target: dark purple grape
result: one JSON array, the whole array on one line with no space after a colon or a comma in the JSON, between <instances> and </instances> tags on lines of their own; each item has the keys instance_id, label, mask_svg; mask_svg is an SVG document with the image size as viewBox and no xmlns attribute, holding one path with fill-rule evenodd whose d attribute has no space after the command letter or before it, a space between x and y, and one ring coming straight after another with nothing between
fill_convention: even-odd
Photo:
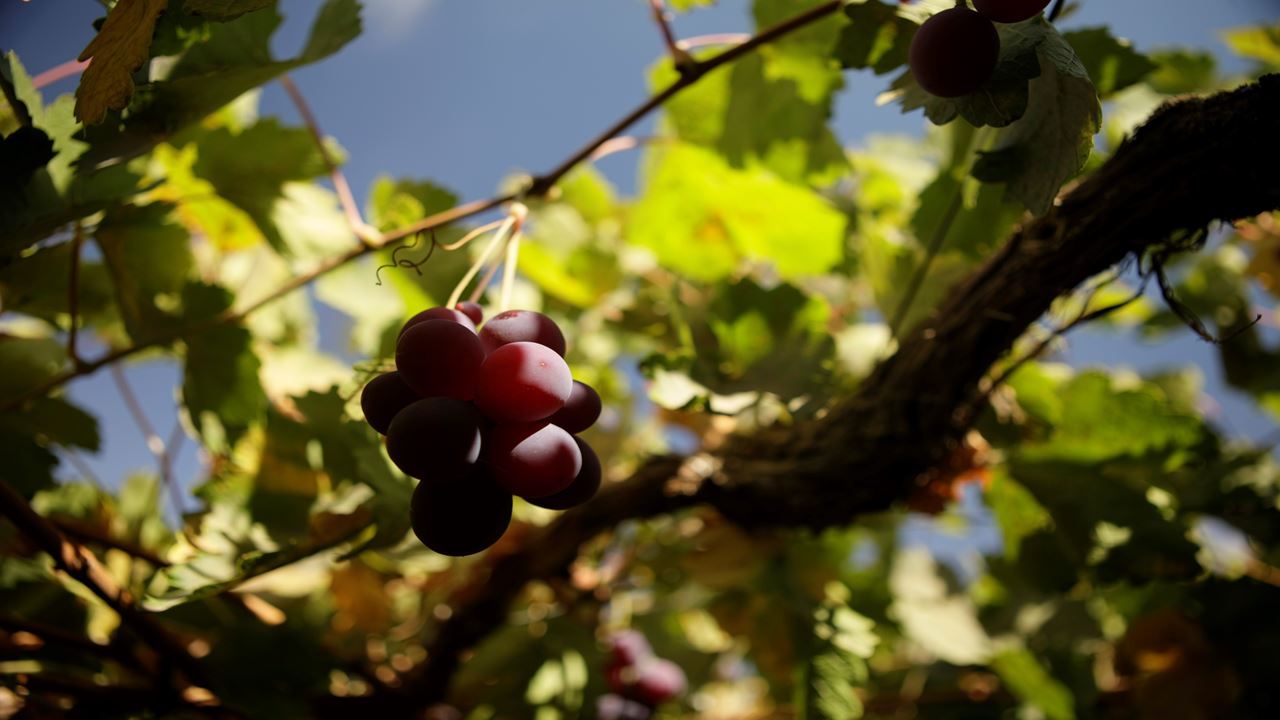
<instances>
[{"instance_id":1,"label":"dark purple grape","mask_svg":"<svg viewBox=\"0 0 1280 720\"><path fill-rule=\"evenodd\" d=\"M566 350L566 344L563 334L554 321L540 313L528 310L510 310L496 315L483 325L480 331L480 337L486 352L491 353L501 346L517 342L533 342L550 348L563 357Z\"/></svg>"},{"instance_id":2,"label":"dark purple grape","mask_svg":"<svg viewBox=\"0 0 1280 720\"><path fill-rule=\"evenodd\" d=\"M608 645L611 658L611 664L633 665L639 662L653 657L653 650L646 637L638 630L628 629L613 633L608 640Z\"/></svg>"},{"instance_id":3,"label":"dark purple grape","mask_svg":"<svg viewBox=\"0 0 1280 720\"><path fill-rule=\"evenodd\" d=\"M474 302L466 301L461 301L454 307L464 314L473 322L476 327L480 326L483 320L483 311L480 305Z\"/></svg>"},{"instance_id":4,"label":"dark purple grape","mask_svg":"<svg viewBox=\"0 0 1280 720\"><path fill-rule=\"evenodd\" d=\"M466 327L474 333L477 325L476 321L472 320L469 314L461 309L454 309L438 306L421 311L410 318L401 328L399 336L403 336L408 329L427 320L436 319L446 320L457 323Z\"/></svg>"},{"instance_id":5,"label":"dark purple grape","mask_svg":"<svg viewBox=\"0 0 1280 720\"><path fill-rule=\"evenodd\" d=\"M1017 23L1034 17L1044 10L1051 0L973 0L973 4L976 11L993 22L1006 23Z\"/></svg>"},{"instance_id":6,"label":"dark purple grape","mask_svg":"<svg viewBox=\"0 0 1280 720\"><path fill-rule=\"evenodd\" d=\"M421 482L414 490L410 511L411 525L415 534L426 547L440 554L458 557L478 553L496 543L509 526L512 509L512 496L496 484L487 466L480 464L472 467L468 476L452 483Z\"/></svg>"},{"instance_id":7,"label":"dark purple grape","mask_svg":"<svg viewBox=\"0 0 1280 720\"><path fill-rule=\"evenodd\" d=\"M598 697L596 707L596 720L649 720L652 715L652 709L642 704L615 694L608 694Z\"/></svg>"},{"instance_id":8,"label":"dark purple grape","mask_svg":"<svg viewBox=\"0 0 1280 720\"><path fill-rule=\"evenodd\" d=\"M582 467L583 458L575 439L561 428L547 423L533 423L518 425L498 425L488 433L486 455L499 483L510 492L525 498L546 497L566 489L576 478Z\"/></svg>"},{"instance_id":9,"label":"dark purple grape","mask_svg":"<svg viewBox=\"0 0 1280 720\"><path fill-rule=\"evenodd\" d=\"M396 350L396 366L406 384L423 397L447 396L469 401L474 395L484 357L484 351L476 335L464 325L448 320L428 319L411 326L398 340Z\"/></svg>"},{"instance_id":10,"label":"dark purple grape","mask_svg":"<svg viewBox=\"0 0 1280 720\"><path fill-rule=\"evenodd\" d=\"M548 420L564 429L572 434L578 434L591 427L598 419L602 410L602 404L601 399L597 392L590 386L575 380L569 396L561 409L551 416Z\"/></svg>"},{"instance_id":11,"label":"dark purple grape","mask_svg":"<svg viewBox=\"0 0 1280 720\"><path fill-rule=\"evenodd\" d=\"M916 80L921 87L933 95L946 98L963 96L978 90L991 76L998 61L1000 46L999 35L990 20L964 7L956 7L932 15L917 31L909 48L909 65Z\"/></svg>"},{"instance_id":12,"label":"dark purple grape","mask_svg":"<svg viewBox=\"0 0 1280 720\"><path fill-rule=\"evenodd\" d=\"M643 660L636 664L635 682L632 688L632 696L638 700L651 706L657 706L669 701L685 692L687 685L686 675L681 668L669 660L655 658L648 660Z\"/></svg>"},{"instance_id":13,"label":"dark purple grape","mask_svg":"<svg viewBox=\"0 0 1280 720\"><path fill-rule=\"evenodd\" d=\"M499 347L484 360L475 392L475 401L485 415L496 422L525 423L543 420L561 409L572 392L573 384L571 372L566 362L549 347L531 342L516 342Z\"/></svg>"},{"instance_id":14,"label":"dark purple grape","mask_svg":"<svg viewBox=\"0 0 1280 720\"><path fill-rule=\"evenodd\" d=\"M481 446L481 429L482 417L472 404L452 398L438 397L420 400L407 407L395 416L387 433L387 452L395 464L406 474L424 481L447 482L457 480L479 457Z\"/></svg>"},{"instance_id":15,"label":"dark purple grape","mask_svg":"<svg viewBox=\"0 0 1280 720\"><path fill-rule=\"evenodd\" d=\"M580 471L570 485L563 490L543 498L527 498L528 502L539 507L556 510L565 510L582 504L590 500L600 488L602 476L601 465L596 454L587 443L575 437L582 459Z\"/></svg>"},{"instance_id":16,"label":"dark purple grape","mask_svg":"<svg viewBox=\"0 0 1280 720\"><path fill-rule=\"evenodd\" d=\"M395 415L409 405L421 399L404 381L399 372L390 372L376 377L367 383L361 394L361 406L368 424L381 434L385 435Z\"/></svg>"}]
</instances>

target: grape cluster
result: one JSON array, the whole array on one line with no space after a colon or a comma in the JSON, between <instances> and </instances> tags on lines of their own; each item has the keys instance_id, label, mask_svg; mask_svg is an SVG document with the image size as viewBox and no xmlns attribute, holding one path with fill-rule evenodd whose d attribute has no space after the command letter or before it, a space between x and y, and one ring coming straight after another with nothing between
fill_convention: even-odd
<instances>
[{"instance_id":1,"label":"grape cluster","mask_svg":"<svg viewBox=\"0 0 1280 720\"><path fill-rule=\"evenodd\" d=\"M1044 10L1051 0L973 0L976 11L962 5L934 14L916 32L909 50L909 65L918 84L931 94L946 98L960 97L977 91L992 75L999 59L1000 39L994 23L1016 23L1032 18Z\"/></svg>"},{"instance_id":2,"label":"grape cluster","mask_svg":"<svg viewBox=\"0 0 1280 720\"><path fill-rule=\"evenodd\" d=\"M575 436L596 423L602 408L599 395L590 386L574 380L564 359L565 338L552 319L527 309L504 312L485 322L479 305L463 302L455 308L433 307L412 317L402 327L396 345L396 370L373 378L362 391L361 404L368 424L385 436L388 455L403 472L420 480L411 503L411 524L416 535L430 550L458 557L480 552L498 540L510 524L513 494L544 508L567 509L590 500L601 484L601 464L590 446Z\"/></svg>"},{"instance_id":3,"label":"grape cluster","mask_svg":"<svg viewBox=\"0 0 1280 720\"><path fill-rule=\"evenodd\" d=\"M680 667L670 661L656 657L644 636L637 631L629 630L614 634L610 639L609 661L606 667L606 679L612 693L601 696L597 702L597 717L601 720L646 720L652 715L654 708L682 694L686 688L686 677Z\"/></svg>"}]
</instances>

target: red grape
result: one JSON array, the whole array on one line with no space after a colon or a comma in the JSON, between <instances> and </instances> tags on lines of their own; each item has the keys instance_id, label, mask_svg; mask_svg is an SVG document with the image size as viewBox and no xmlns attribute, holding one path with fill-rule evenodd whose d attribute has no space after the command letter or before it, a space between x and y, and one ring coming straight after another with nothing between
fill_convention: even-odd
<instances>
[{"instance_id":1,"label":"red grape","mask_svg":"<svg viewBox=\"0 0 1280 720\"><path fill-rule=\"evenodd\" d=\"M590 386L575 380L570 394L563 407L549 418L549 422L556 424L572 434L580 433L591 427L598 419L602 410L602 402L597 392Z\"/></svg>"},{"instance_id":2,"label":"red grape","mask_svg":"<svg viewBox=\"0 0 1280 720\"><path fill-rule=\"evenodd\" d=\"M478 303L467 301L461 301L454 308L466 315L477 327L482 323L483 317L483 311Z\"/></svg>"},{"instance_id":3,"label":"red grape","mask_svg":"<svg viewBox=\"0 0 1280 720\"><path fill-rule=\"evenodd\" d=\"M566 362L549 347L531 342L515 342L498 348L485 359L481 368L475 392L475 402L490 419L500 422L525 423L547 418L562 408L573 390L572 375Z\"/></svg>"},{"instance_id":4,"label":"red grape","mask_svg":"<svg viewBox=\"0 0 1280 720\"><path fill-rule=\"evenodd\" d=\"M934 14L920 27L913 38L909 52L909 65L918 84L929 93L941 97L958 97L977 91L990 77L998 61L1000 46L999 36L994 26L988 19L964 7L957 7Z\"/></svg>"},{"instance_id":5,"label":"red grape","mask_svg":"<svg viewBox=\"0 0 1280 720\"><path fill-rule=\"evenodd\" d=\"M477 553L489 547L503 535L510 523L513 497L495 482L488 468L483 465L472 466L468 477L453 483L420 482L413 494L410 513L412 530L422 543L435 552L451 556L463 556Z\"/></svg>"},{"instance_id":6,"label":"red grape","mask_svg":"<svg viewBox=\"0 0 1280 720\"><path fill-rule=\"evenodd\" d=\"M487 436L487 456L498 482L509 491L524 498L546 497L566 489L576 478L582 467L583 458L575 439L561 428L547 423L533 423L517 425L498 425Z\"/></svg>"},{"instance_id":7,"label":"red grape","mask_svg":"<svg viewBox=\"0 0 1280 720\"><path fill-rule=\"evenodd\" d=\"M449 320L437 319L426 319L409 327L396 343L396 365L403 379L415 392L425 397L446 396L468 401L473 397L484 358L484 351L476 335L464 325Z\"/></svg>"},{"instance_id":8,"label":"red grape","mask_svg":"<svg viewBox=\"0 0 1280 720\"><path fill-rule=\"evenodd\" d=\"M395 415L409 405L421 399L404 381L399 372L389 372L374 378L366 384L361 395L361 406L368 424L381 434L385 435Z\"/></svg>"},{"instance_id":9,"label":"red grape","mask_svg":"<svg viewBox=\"0 0 1280 720\"><path fill-rule=\"evenodd\" d=\"M458 323L476 332L476 322L471 319L470 315L461 309L454 309L443 307L433 307L415 314L402 327L399 334L400 337L410 328L427 320L436 319L446 320Z\"/></svg>"},{"instance_id":10,"label":"red grape","mask_svg":"<svg viewBox=\"0 0 1280 720\"><path fill-rule=\"evenodd\" d=\"M654 657L651 646L646 638L640 631L629 629L616 632L610 636L608 643L613 664L633 665L643 660Z\"/></svg>"},{"instance_id":11,"label":"red grape","mask_svg":"<svg viewBox=\"0 0 1280 720\"><path fill-rule=\"evenodd\" d=\"M479 333L486 352L492 353L498 348L507 344L518 342L534 342L550 348L562 357L565 353L566 344L563 334L553 320L540 313L527 310L512 310L498 314L485 323Z\"/></svg>"},{"instance_id":12,"label":"red grape","mask_svg":"<svg viewBox=\"0 0 1280 720\"><path fill-rule=\"evenodd\" d=\"M445 397L438 397L420 400L407 407L395 416L387 433L387 452L395 464L408 475L424 480L443 482L455 480L470 465L475 463L480 454L482 417L471 403Z\"/></svg>"},{"instance_id":13,"label":"red grape","mask_svg":"<svg viewBox=\"0 0 1280 720\"><path fill-rule=\"evenodd\" d=\"M652 709L640 703L627 699L615 694L604 694L597 699L596 720L649 720L652 716Z\"/></svg>"},{"instance_id":14,"label":"red grape","mask_svg":"<svg viewBox=\"0 0 1280 720\"><path fill-rule=\"evenodd\" d=\"M1051 0L973 0L973 4L976 11L993 22L1006 23L1016 23L1032 18L1044 10Z\"/></svg>"},{"instance_id":15,"label":"red grape","mask_svg":"<svg viewBox=\"0 0 1280 720\"><path fill-rule=\"evenodd\" d=\"M568 487L556 493L545 497L527 499L532 505L554 510L565 510L582 504L593 498L601 485L602 473L598 457L587 443L575 437L582 459L580 471Z\"/></svg>"},{"instance_id":16,"label":"red grape","mask_svg":"<svg viewBox=\"0 0 1280 720\"><path fill-rule=\"evenodd\" d=\"M651 706L660 705L683 693L687 685L686 676L681 668L669 660L653 658L655 659L643 660L636 665L636 678L631 693L636 699Z\"/></svg>"}]
</instances>

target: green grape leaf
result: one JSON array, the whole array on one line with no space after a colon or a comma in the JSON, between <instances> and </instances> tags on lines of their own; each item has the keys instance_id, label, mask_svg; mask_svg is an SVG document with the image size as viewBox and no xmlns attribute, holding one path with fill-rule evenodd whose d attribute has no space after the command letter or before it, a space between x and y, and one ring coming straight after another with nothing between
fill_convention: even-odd
<instances>
[{"instance_id":1,"label":"green grape leaf","mask_svg":"<svg viewBox=\"0 0 1280 720\"><path fill-rule=\"evenodd\" d=\"M0 375L0 402L10 401L35 388L62 370L67 361L66 351L62 343L52 337L23 337L0 333L0 366L5 369Z\"/></svg>"},{"instance_id":2,"label":"green grape leaf","mask_svg":"<svg viewBox=\"0 0 1280 720\"><path fill-rule=\"evenodd\" d=\"M248 13L274 6L277 0L184 0L183 10L187 13L219 21L225 21L232 20Z\"/></svg>"},{"instance_id":3,"label":"green grape leaf","mask_svg":"<svg viewBox=\"0 0 1280 720\"><path fill-rule=\"evenodd\" d=\"M997 470L985 496L1000 529L1003 542L1003 555L1011 561L1017 562L1022 541L1031 534L1047 527L1051 521L1049 514L1036 500L1034 496L1004 472Z\"/></svg>"},{"instance_id":4,"label":"green grape leaf","mask_svg":"<svg viewBox=\"0 0 1280 720\"><path fill-rule=\"evenodd\" d=\"M1262 26L1235 29L1224 33L1224 39L1227 44L1237 55L1257 61L1264 68L1273 71L1280 67L1280 25Z\"/></svg>"},{"instance_id":5,"label":"green grape leaf","mask_svg":"<svg viewBox=\"0 0 1280 720\"><path fill-rule=\"evenodd\" d=\"M327 168L324 158L309 132L302 128L286 128L273 119L265 119L237 132L223 126L201 134L195 141L195 161L191 168L195 176L208 182L217 195L241 209L251 218L272 246L287 254L291 247L282 236L284 229L277 226L275 215L278 205L284 198L286 183L307 180L324 174ZM330 156L340 156L340 150L330 146ZM345 221L339 213L337 220L345 229ZM351 233L346 229L344 239Z\"/></svg>"},{"instance_id":6,"label":"green grape leaf","mask_svg":"<svg viewBox=\"0 0 1280 720\"><path fill-rule=\"evenodd\" d=\"M991 658L990 664L1010 690L1027 704L1037 709L1050 720L1076 720L1074 696L1068 688L1049 674L1033 654L1023 647L1009 647L998 652Z\"/></svg>"},{"instance_id":7,"label":"green grape leaf","mask_svg":"<svg viewBox=\"0 0 1280 720\"><path fill-rule=\"evenodd\" d=\"M900 15L895 6L876 0L848 3L843 11L850 21L841 31L834 55L844 69L872 69L878 76L890 72L906 64L910 45L918 26L915 22Z\"/></svg>"},{"instance_id":8,"label":"green grape leaf","mask_svg":"<svg viewBox=\"0 0 1280 720\"><path fill-rule=\"evenodd\" d=\"M686 11L698 7L704 7L714 5L717 0L669 0L668 4L674 9L678 11Z\"/></svg>"},{"instance_id":9,"label":"green grape leaf","mask_svg":"<svg viewBox=\"0 0 1280 720\"><path fill-rule=\"evenodd\" d=\"M1156 63L1134 50L1130 41L1114 37L1107 27L1095 27L1067 32L1062 36L1069 43L1084 66L1100 97L1106 98L1141 81L1158 68Z\"/></svg>"},{"instance_id":10,"label":"green grape leaf","mask_svg":"<svg viewBox=\"0 0 1280 720\"><path fill-rule=\"evenodd\" d=\"M258 378L259 361L252 348L252 337L246 328L236 324L216 323L187 338L183 385L183 398L186 410L192 422L208 444L231 444L253 424L261 419L266 406L266 399ZM207 323L231 306L231 292L217 286L189 283L181 291L188 324Z\"/></svg>"},{"instance_id":11,"label":"green grape leaf","mask_svg":"<svg viewBox=\"0 0 1280 720\"><path fill-rule=\"evenodd\" d=\"M1019 457L1031 461L1063 461L1077 463L1099 463L1122 458L1141 458L1193 447L1204 441L1205 430L1200 419L1183 409L1173 405L1159 389L1152 386L1124 389L1116 387L1110 377L1100 372L1086 372L1057 385L1053 426L1051 432L1043 441L1024 444L1019 450ZM1021 378L1014 378L1013 386L1021 400L1024 386Z\"/></svg>"},{"instance_id":12,"label":"green grape leaf","mask_svg":"<svg viewBox=\"0 0 1280 720\"><path fill-rule=\"evenodd\" d=\"M25 430L12 428L5 423L0 425L0 450L6 462L6 481L10 482L17 491L25 497L31 497L40 491L55 486L53 471L59 465L59 460L48 448L41 444ZM0 587L6 587L8 583L6 562L0 562ZM42 565L40 571L42 578L45 572Z\"/></svg>"},{"instance_id":13,"label":"green grape leaf","mask_svg":"<svg viewBox=\"0 0 1280 720\"><path fill-rule=\"evenodd\" d=\"M843 257L845 218L817 194L788 183L763 169L737 171L715 153L685 144L654 149L648 158L643 193L630 217L629 241L653 251L663 266L692 278L709 281L729 276L745 261L770 265L785 279L826 272Z\"/></svg>"},{"instance_id":14,"label":"green grape leaf","mask_svg":"<svg viewBox=\"0 0 1280 720\"><path fill-rule=\"evenodd\" d=\"M1050 207L1062 185L1080 171L1092 150L1093 137L1101 128L1101 104L1087 71L1065 40L1047 22L1043 41L1036 46L1042 72L1039 78L1032 82L1027 110L1023 117L1002 132L994 150L985 154L974 164L973 175L986 182L1004 182L1011 197L1020 201L1035 214L1043 213Z\"/></svg>"},{"instance_id":15,"label":"green grape leaf","mask_svg":"<svg viewBox=\"0 0 1280 720\"><path fill-rule=\"evenodd\" d=\"M18 177L16 170L24 164L12 158L0 164L0 182L6 189L0 196L0 258L7 256L48 235L71 221L105 209L108 205L141 190L138 169L123 163L92 170L74 165L88 146L78 136L83 130L73 113L74 99L65 95L47 106L15 54L11 52L0 59L0 82L11 88L14 99L24 107L34 127L52 140L54 154L47 164L37 168L28 176ZM33 140L19 140L24 150L20 155L30 156Z\"/></svg>"},{"instance_id":16,"label":"green grape leaf","mask_svg":"<svg viewBox=\"0 0 1280 720\"><path fill-rule=\"evenodd\" d=\"M864 716L864 708L857 691L856 678L863 677L867 674L865 664L846 653L832 651L817 656L809 663L809 698L816 716L832 720L856 720Z\"/></svg>"},{"instance_id":17,"label":"green grape leaf","mask_svg":"<svg viewBox=\"0 0 1280 720\"><path fill-rule=\"evenodd\" d=\"M26 434L50 443L96 452L100 449L101 437L96 418L81 408L61 398L46 397L36 399L20 410L11 412L0 418L0 429L17 434Z\"/></svg>"},{"instance_id":18,"label":"green grape leaf","mask_svg":"<svg viewBox=\"0 0 1280 720\"><path fill-rule=\"evenodd\" d=\"M161 303L172 307L172 300L181 293L194 266L189 233L173 219L173 207L164 203L154 203L144 206L122 205L110 210L96 228L95 238L101 250L114 287L116 303L130 337L137 342L145 342L148 338L171 331L178 325L178 319L171 310L162 309Z\"/></svg>"},{"instance_id":19,"label":"green grape leaf","mask_svg":"<svg viewBox=\"0 0 1280 720\"><path fill-rule=\"evenodd\" d=\"M0 302L6 310L37 317L55 326L65 324L69 309L69 271L73 244L68 241L44 247L10 260L7 265L0 265ZM105 325L115 318L112 281L103 263L86 259L82 256L79 271L78 293L78 315L82 327Z\"/></svg>"},{"instance_id":20,"label":"green grape leaf","mask_svg":"<svg viewBox=\"0 0 1280 720\"><path fill-rule=\"evenodd\" d=\"M792 285L783 284L768 288L748 279L736 283L718 286L703 318L693 323L694 344L698 352L691 373L692 379L720 395L765 391L790 399L813 392L825 381L829 364L834 355L834 345L826 326L830 313L827 303L820 297L808 296Z\"/></svg>"},{"instance_id":21,"label":"green grape leaf","mask_svg":"<svg viewBox=\"0 0 1280 720\"><path fill-rule=\"evenodd\" d=\"M1153 89L1162 94L1175 95L1203 91L1213 87L1218 83L1215 57L1212 53L1185 49L1167 49L1153 52L1148 55L1149 59L1155 63L1157 67L1146 79L1146 83Z\"/></svg>"},{"instance_id":22,"label":"green grape leaf","mask_svg":"<svg viewBox=\"0 0 1280 720\"><path fill-rule=\"evenodd\" d=\"M160 139L172 136L176 131L200 120L250 90L292 70L328 57L343 47L360 33L359 3L355 0L326 0L315 17L303 52L294 58L277 60L272 57L270 46L273 34L281 22L281 15L273 8L252 12L227 22L210 24L205 30L205 40L193 45L177 59L164 77L139 86L122 124L107 123L86 132L91 145L85 156L88 161L96 164L145 152Z\"/></svg>"},{"instance_id":23,"label":"green grape leaf","mask_svg":"<svg viewBox=\"0 0 1280 720\"><path fill-rule=\"evenodd\" d=\"M237 551L236 547L228 547L232 536L220 532L221 540L217 545L207 542L202 545L219 552L198 552L189 560L163 568L152 578L139 604L148 611L161 612L182 604L212 597L229 591L252 579L322 553L335 553L339 546L357 539L369 527L369 512L361 510L351 514L330 517L305 540L285 544L277 549ZM208 540L207 534L202 534L202 539Z\"/></svg>"},{"instance_id":24,"label":"green grape leaf","mask_svg":"<svg viewBox=\"0 0 1280 720\"><path fill-rule=\"evenodd\" d=\"M306 419L306 427L310 437L320 442L325 472L333 479L361 483L373 490L374 496L366 505L377 531L358 547L357 551L372 548L388 547L399 542L409 530L409 515L406 511L409 505L414 483L408 478L393 470L383 451L380 438L366 423L350 419L345 415L343 399L333 391L326 393L310 393L296 400L297 407Z\"/></svg>"},{"instance_id":25,"label":"green grape leaf","mask_svg":"<svg viewBox=\"0 0 1280 720\"><path fill-rule=\"evenodd\" d=\"M827 123L832 114L834 93L843 84L839 70L829 58L838 27L827 21L787 37L761 54L754 54L728 66L717 69L666 104L665 117L671 129L683 141L717 150L735 168L765 167L788 181L821 184L835 179L848 167L843 150ZM763 26L794 12L803 3L762 0L753 5L758 26ZM662 62L652 71L650 83L655 90L669 85L679 77L670 59Z\"/></svg>"}]
</instances>

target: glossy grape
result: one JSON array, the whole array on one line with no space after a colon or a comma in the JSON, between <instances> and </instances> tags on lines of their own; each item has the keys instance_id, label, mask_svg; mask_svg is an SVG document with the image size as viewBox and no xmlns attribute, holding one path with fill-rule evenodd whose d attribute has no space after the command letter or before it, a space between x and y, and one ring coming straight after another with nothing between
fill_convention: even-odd
<instances>
[{"instance_id":1,"label":"glossy grape","mask_svg":"<svg viewBox=\"0 0 1280 720\"><path fill-rule=\"evenodd\" d=\"M385 435L395 415L420 398L404 381L398 372L390 372L376 377L366 384L361 394L361 406L368 424L381 434Z\"/></svg>"},{"instance_id":2,"label":"glossy grape","mask_svg":"<svg viewBox=\"0 0 1280 720\"><path fill-rule=\"evenodd\" d=\"M681 668L669 660L655 658L648 660L643 660L636 665L636 673L634 685L631 689L631 695L642 702L652 706L660 705L671 700L685 692L687 685L686 675Z\"/></svg>"},{"instance_id":3,"label":"glossy grape","mask_svg":"<svg viewBox=\"0 0 1280 720\"><path fill-rule=\"evenodd\" d=\"M572 434L578 434L591 427L598 419L602 410L602 402L597 392L590 386L575 380L569 396L561 409L557 411L550 417L549 421L561 427Z\"/></svg>"},{"instance_id":4,"label":"glossy grape","mask_svg":"<svg viewBox=\"0 0 1280 720\"><path fill-rule=\"evenodd\" d=\"M976 11L993 22L1006 23L1017 23L1034 17L1044 10L1049 4L1050 0L973 0L973 4Z\"/></svg>"},{"instance_id":5,"label":"glossy grape","mask_svg":"<svg viewBox=\"0 0 1280 720\"><path fill-rule=\"evenodd\" d=\"M652 716L652 709L642 704L615 694L604 694L597 699L596 710L596 720L649 720Z\"/></svg>"},{"instance_id":6,"label":"glossy grape","mask_svg":"<svg viewBox=\"0 0 1280 720\"><path fill-rule=\"evenodd\" d=\"M530 342L516 342L499 347L485 359L481 368L475 392L475 401L486 416L497 422L526 423L545 419L561 409L572 392L573 384L571 372L562 357L546 346Z\"/></svg>"},{"instance_id":7,"label":"glossy grape","mask_svg":"<svg viewBox=\"0 0 1280 720\"><path fill-rule=\"evenodd\" d=\"M582 457L581 468L577 475L567 488L548 496L539 498L528 498L528 502L539 507L556 510L566 510L589 501L601 487L602 471L598 457L588 444L574 437Z\"/></svg>"},{"instance_id":8,"label":"glossy grape","mask_svg":"<svg viewBox=\"0 0 1280 720\"><path fill-rule=\"evenodd\" d=\"M638 630L628 629L613 633L609 638L608 643L612 664L633 665L638 662L653 657L653 650L646 637Z\"/></svg>"},{"instance_id":9,"label":"glossy grape","mask_svg":"<svg viewBox=\"0 0 1280 720\"><path fill-rule=\"evenodd\" d=\"M528 310L511 310L496 315L483 325L480 331L480 337L486 352L491 353L501 346L517 342L531 342L540 344L550 348L563 357L566 350L565 338L555 322L543 314Z\"/></svg>"},{"instance_id":10,"label":"glossy grape","mask_svg":"<svg viewBox=\"0 0 1280 720\"><path fill-rule=\"evenodd\" d=\"M396 365L403 379L415 392L424 397L444 396L467 400L474 396L481 366L484 361L484 351L476 335L464 325L453 321L440 319L427 319L412 326L398 339L396 350Z\"/></svg>"},{"instance_id":11,"label":"glossy grape","mask_svg":"<svg viewBox=\"0 0 1280 720\"><path fill-rule=\"evenodd\" d=\"M482 416L471 404L451 398L438 397L417 401L397 414L387 433L387 452L395 464L406 474L427 481L444 482L453 481L464 473L480 457Z\"/></svg>"},{"instance_id":12,"label":"glossy grape","mask_svg":"<svg viewBox=\"0 0 1280 720\"><path fill-rule=\"evenodd\" d=\"M455 306L457 310L463 313L473 322L476 327L479 327L483 320L483 311L480 305L474 302L466 301L462 301Z\"/></svg>"},{"instance_id":13,"label":"glossy grape","mask_svg":"<svg viewBox=\"0 0 1280 720\"><path fill-rule=\"evenodd\" d=\"M918 29L909 49L909 65L918 84L929 93L941 97L959 97L976 91L990 78L999 58L1000 44L998 33L990 20L966 8L957 7L934 14Z\"/></svg>"},{"instance_id":14,"label":"glossy grape","mask_svg":"<svg viewBox=\"0 0 1280 720\"><path fill-rule=\"evenodd\" d=\"M482 464L472 467L467 477L451 483L421 482L413 493L410 512L412 530L422 543L432 550L443 555L462 556L479 553L498 541L509 526L512 509L512 495L497 485L487 467Z\"/></svg>"},{"instance_id":15,"label":"glossy grape","mask_svg":"<svg viewBox=\"0 0 1280 720\"><path fill-rule=\"evenodd\" d=\"M540 498L558 493L567 488L578 475L582 467L583 457L575 438L557 426L546 423L495 426L488 434L486 455L499 483L511 493L527 498Z\"/></svg>"},{"instance_id":16,"label":"glossy grape","mask_svg":"<svg viewBox=\"0 0 1280 720\"><path fill-rule=\"evenodd\" d=\"M411 317L402 327L399 334L400 338L410 328L427 320L436 319L446 320L458 323L474 332L476 331L476 321L472 320L471 316L460 308L456 309L441 307L434 307L422 311Z\"/></svg>"}]
</instances>

